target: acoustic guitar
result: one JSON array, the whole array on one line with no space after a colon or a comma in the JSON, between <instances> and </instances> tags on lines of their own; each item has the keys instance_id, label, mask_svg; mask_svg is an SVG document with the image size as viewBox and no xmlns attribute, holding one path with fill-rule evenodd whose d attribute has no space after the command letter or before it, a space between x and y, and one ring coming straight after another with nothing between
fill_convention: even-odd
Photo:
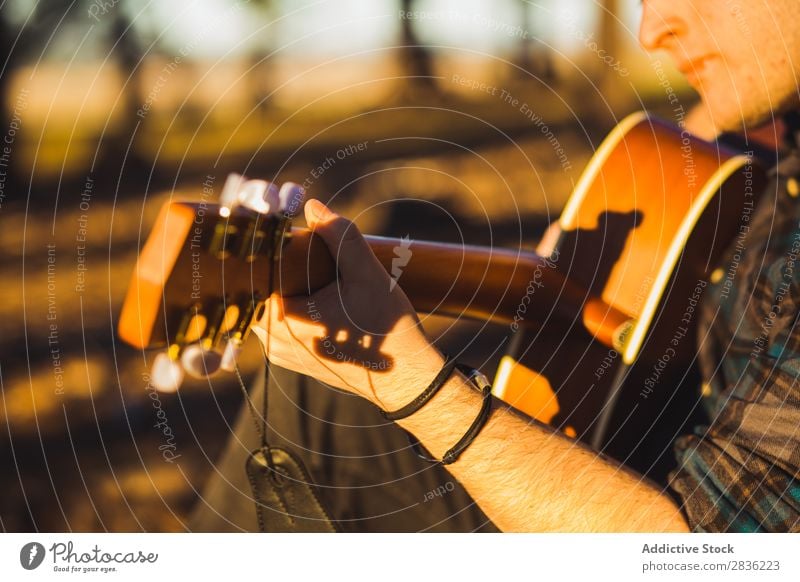
<instances>
[{"instance_id":1,"label":"acoustic guitar","mask_svg":"<svg viewBox=\"0 0 800 582\"><path fill-rule=\"evenodd\" d=\"M765 182L765 172L748 156L717 143L707 143L671 125L641 112L625 118L603 141L583 173L557 223L550 227L535 252L366 236L368 243L389 273L402 262L401 286L419 312L503 322L517 333L500 365L494 383L494 394L531 416L600 447L626 372L635 364L648 368L666 360L677 369L691 365L695 352L693 311L708 281L723 276L716 270L723 252L745 225ZM299 209L303 191L295 184L274 185L233 175L225 182L219 202L171 201L163 207L140 256L118 321L119 337L134 348L162 348L155 358L151 378L160 390L176 390L186 373L199 377L234 369L236 356L253 320L259 319L270 291L286 295L306 295L336 280L336 265L322 241L307 230L291 227L291 215ZM557 339L568 333L588 334L601 349L582 375L604 386L589 398L593 405L586 407L587 383L556 381L516 360L526 329ZM582 376L571 368L566 375L575 378Z\"/></svg>"}]
</instances>

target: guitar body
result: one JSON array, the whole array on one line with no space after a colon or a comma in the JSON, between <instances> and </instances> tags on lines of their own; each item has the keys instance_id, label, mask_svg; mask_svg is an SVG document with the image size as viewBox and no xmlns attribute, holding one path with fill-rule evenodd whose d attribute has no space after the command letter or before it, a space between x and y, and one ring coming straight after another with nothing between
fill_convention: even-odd
<instances>
[{"instance_id":1,"label":"guitar body","mask_svg":"<svg viewBox=\"0 0 800 582\"><path fill-rule=\"evenodd\" d=\"M718 268L722 256L741 229L747 230L752 211L766 180L764 172L746 155L700 140L640 113L624 119L602 143L577 185L556 226L552 227L536 249L541 256L550 256L560 273L629 318L622 329L606 331L612 340L610 349L592 344L591 338L581 337L584 326L577 321L570 341L554 345L543 333L528 341L517 341L514 352L503 358L495 382L495 392L508 402L540 420L589 441L598 448L609 443L607 436L635 425L640 436L612 452L625 459L641 437L641 429L651 427L675 399L681 382L698 389L691 371L697 349L696 330L700 302L708 281L726 276ZM607 328L604 313L582 314L599 318L592 327ZM613 410L625 390L624 405Z\"/></svg>"},{"instance_id":2,"label":"guitar body","mask_svg":"<svg viewBox=\"0 0 800 582\"><path fill-rule=\"evenodd\" d=\"M622 427L607 411L625 410L614 405L626 384L639 395L625 402L634 411L657 407L674 392L675 383L666 379L666 368L685 379L696 352L695 333L698 303L724 252L749 217L766 174L747 157L717 144L706 143L642 113L625 118L601 144L577 185L557 224L551 227L535 252L365 237L389 273L398 248L409 250L400 283L417 310L444 315L490 319L518 331L497 373L494 390L505 401L533 417L598 446L606 444L605 429ZM286 217L197 202L171 202L164 207L140 256L119 321L119 336L136 348L166 347L173 367L190 348L203 355L202 364L207 366L209 353L222 352L224 342L242 342L270 291L286 295L307 294L337 279L335 264L323 243L304 229L290 229ZM650 422L647 414L634 414L639 430ZM663 365L656 380L647 382L650 368ZM338 330L328 330L325 335L336 337Z\"/></svg>"}]
</instances>

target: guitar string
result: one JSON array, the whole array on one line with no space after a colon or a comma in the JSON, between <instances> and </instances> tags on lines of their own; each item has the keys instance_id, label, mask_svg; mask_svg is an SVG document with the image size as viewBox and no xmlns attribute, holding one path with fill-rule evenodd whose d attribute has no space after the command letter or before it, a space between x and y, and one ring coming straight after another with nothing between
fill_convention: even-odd
<instances>
[{"instance_id":1,"label":"guitar string","mask_svg":"<svg viewBox=\"0 0 800 582\"><path fill-rule=\"evenodd\" d=\"M265 350L265 363L262 408L260 417L243 379L237 361L234 365L234 371L256 429L260 443L260 449L263 453L267 464L273 475L276 474L271 452L271 448L268 441L268 414L269 406L268 399L271 374L270 350L271 332L271 304L270 311L267 315ZM267 260L268 264L268 271L266 301L270 299L274 290L275 244L268 246ZM278 227L275 233L280 233L279 238L283 238L283 229ZM254 304L258 304L258 296L256 293L252 299ZM274 236L273 243L277 242L278 236Z\"/></svg>"}]
</instances>

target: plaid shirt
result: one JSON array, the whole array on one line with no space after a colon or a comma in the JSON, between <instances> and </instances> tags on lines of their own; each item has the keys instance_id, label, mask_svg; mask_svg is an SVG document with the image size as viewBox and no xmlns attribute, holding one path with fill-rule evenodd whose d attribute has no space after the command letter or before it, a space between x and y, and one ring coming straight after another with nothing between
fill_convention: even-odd
<instances>
[{"instance_id":1,"label":"plaid shirt","mask_svg":"<svg viewBox=\"0 0 800 582\"><path fill-rule=\"evenodd\" d=\"M791 173L781 169L788 165L782 162L748 224L728 251L723 267L715 272L705 294L699 322L699 364L704 382L702 388L711 422L678 439L674 445L679 467L670 475L670 484L683 501L682 509L693 530L709 532L800 531L800 289L800 202L797 182L789 176L798 170L798 159L794 153Z\"/></svg>"}]
</instances>

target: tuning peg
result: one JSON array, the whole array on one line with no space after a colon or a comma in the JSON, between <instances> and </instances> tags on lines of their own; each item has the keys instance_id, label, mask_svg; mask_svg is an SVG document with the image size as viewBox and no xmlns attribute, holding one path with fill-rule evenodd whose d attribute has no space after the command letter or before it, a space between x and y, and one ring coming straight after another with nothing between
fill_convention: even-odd
<instances>
[{"instance_id":1,"label":"tuning peg","mask_svg":"<svg viewBox=\"0 0 800 582\"><path fill-rule=\"evenodd\" d=\"M304 188L299 184L292 182L286 182L282 184L279 193L279 203L278 208L285 216L290 217L294 216L302 205L306 193Z\"/></svg>"},{"instance_id":2,"label":"tuning peg","mask_svg":"<svg viewBox=\"0 0 800 582\"><path fill-rule=\"evenodd\" d=\"M219 201L220 209L219 211L221 216L226 217L230 216L232 208L238 204L239 200L239 193L242 186L247 179L243 176L235 173L231 173L227 177L222 190Z\"/></svg>"},{"instance_id":3,"label":"tuning peg","mask_svg":"<svg viewBox=\"0 0 800 582\"><path fill-rule=\"evenodd\" d=\"M264 195L264 198L268 206L268 212L278 212L280 209L280 203L279 190L277 186L273 183L269 183L267 190Z\"/></svg>"},{"instance_id":4,"label":"tuning peg","mask_svg":"<svg viewBox=\"0 0 800 582\"><path fill-rule=\"evenodd\" d=\"M166 352L161 352L155 358L151 370L150 381L154 388L161 392L174 392L178 390L182 383L184 378L184 371L179 362L172 359Z\"/></svg>"},{"instance_id":5,"label":"tuning peg","mask_svg":"<svg viewBox=\"0 0 800 582\"><path fill-rule=\"evenodd\" d=\"M219 370L222 358L221 354L217 351L206 347L200 342L185 347L181 356L180 361L183 368L189 376L199 379L203 379L211 376Z\"/></svg>"},{"instance_id":6,"label":"tuning peg","mask_svg":"<svg viewBox=\"0 0 800 582\"><path fill-rule=\"evenodd\" d=\"M269 187L269 183L263 180L247 180L241 187L238 194L238 200L241 205L254 211L263 214L268 213L269 207L265 199L265 195Z\"/></svg>"},{"instance_id":7,"label":"tuning peg","mask_svg":"<svg viewBox=\"0 0 800 582\"><path fill-rule=\"evenodd\" d=\"M249 180L244 182L239 191L238 200L241 205L257 212L265 215L278 210L279 206L279 191L275 185L264 180Z\"/></svg>"},{"instance_id":8,"label":"tuning peg","mask_svg":"<svg viewBox=\"0 0 800 582\"><path fill-rule=\"evenodd\" d=\"M232 372L235 370L238 357L242 350L242 346L243 342L239 339L232 338L228 340L222 354L220 369L228 372Z\"/></svg>"}]
</instances>

